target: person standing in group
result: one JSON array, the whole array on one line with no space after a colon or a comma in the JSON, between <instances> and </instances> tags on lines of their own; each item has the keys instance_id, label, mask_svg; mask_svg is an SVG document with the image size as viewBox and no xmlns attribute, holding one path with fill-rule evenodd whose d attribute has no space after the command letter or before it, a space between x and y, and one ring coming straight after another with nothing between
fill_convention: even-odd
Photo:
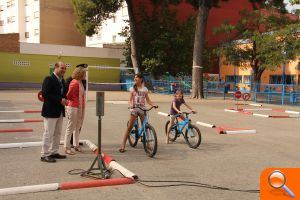
<instances>
[{"instance_id":1,"label":"person standing in group","mask_svg":"<svg viewBox=\"0 0 300 200\"><path fill-rule=\"evenodd\" d=\"M66 94L68 92L69 86L72 80L73 80L72 76L69 76L66 80L67 90ZM89 64L79 64L75 67L78 68L86 68L87 70L88 65ZM86 91L86 86L87 82L86 84L86 79L81 80L82 83L85 91ZM74 147L73 142L73 134L71 135L70 144L72 148Z\"/></svg>"},{"instance_id":2,"label":"person standing in group","mask_svg":"<svg viewBox=\"0 0 300 200\"><path fill-rule=\"evenodd\" d=\"M136 74L134 78L134 86L129 89L130 93L129 104L132 109L130 110L130 114L129 123L124 133L121 149L120 147L119 152L124 153L125 151L125 147L128 136L131 130L132 129L136 119L138 116L142 119L140 120L143 121L145 112L140 109L134 107L138 107L145 108L145 102L147 101L148 104L157 108L158 106L153 104L148 95L148 90L144 85L144 80L142 75L140 74Z\"/></svg>"},{"instance_id":3,"label":"person standing in group","mask_svg":"<svg viewBox=\"0 0 300 200\"><path fill-rule=\"evenodd\" d=\"M66 96L68 100L67 107L67 115L68 119L66 132L65 135L64 145L65 149L65 153L71 155L76 154L71 150L71 146L70 141L72 135L74 136L73 145L75 150L81 152L83 151L79 145L79 137L80 131L82 127L84 117L85 107L85 92L84 87L82 83L82 80L84 80L86 75L86 68L78 67L73 71L72 76L72 80L70 83L67 95Z\"/></svg>"},{"instance_id":4,"label":"person standing in group","mask_svg":"<svg viewBox=\"0 0 300 200\"><path fill-rule=\"evenodd\" d=\"M65 117L65 106L67 102L65 97L66 93L66 88L65 81L63 77L66 71L66 66L63 62L59 62L55 64L53 74L45 78L42 85L42 95L44 99L41 115L44 117L44 128L45 130L43 136L42 144L41 161L46 162L52 163L56 162L56 159L64 159L67 157L58 153L62 128L63 120L64 115Z\"/></svg>"}]
</instances>

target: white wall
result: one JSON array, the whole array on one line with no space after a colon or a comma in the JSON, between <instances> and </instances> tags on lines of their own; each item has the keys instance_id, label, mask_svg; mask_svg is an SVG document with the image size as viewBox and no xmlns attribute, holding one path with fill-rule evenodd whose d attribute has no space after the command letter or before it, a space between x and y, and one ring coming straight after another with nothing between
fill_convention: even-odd
<instances>
[{"instance_id":1,"label":"white wall","mask_svg":"<svg viewBox=\"0 0 300 200\"><path fill-rule=\"evenodd\" d=\"M116 43L124 43L126 38L122 37L117 34L123 30L121 29L127 25L124 20L128 20L128 17L127 6L125 2L122 8L116 12L115 17L115 22L114 19L109 19L104 22L103 23L100 30L99 29L99 33L94 35L90 37L86 37L86 46L89 47L102 47L104 43L105 44ZM115 35L115 41L112 40Z\"/></svg>"},{"instance_id":2,"label":"white wall","mask_svg":"<svg viewBox=\"0 0 300 200\"><path fill-rule=\"evenodd\" d=\"M40 17L36 18L34 18L34 12L36 12L40 13L39 0L0 0L0 4L3 11L0 11L0 20L4 20L4 25L0 27L0 34L3 33L19 33L20 35L20 42L24 42L39 43L40 39L40 34L36 35L35 34L35 29L41 30L40 29ZM6 19L10 17L14 17L15 22L8 23ZM9 7L7 7L8 2L10 2L12 1L14 5ZM29 38L25 38L25 32L29 32ZM29 22L25 21L26 16L29 16Z\"/></svg>"},{"instance_id":3,"label":"white wall","mask_svg":"<svg viewBox=\"0 0 300 200\"><path fill-rule=\"evenodd\" d=\"M66 56L90 57L109 58L113 58L124 59L123 53L121 49L98 48L82 47L75 46L57 45L43 44L25 43L20 43L20 53L29 54L49 55Z\"/></svg>"},{"instance_id":4,"label":"white wall","mask_svg":"<svg viewBox=\"0 0 300 200\"><path fill-rule=\"evenodd\" d=\"M40 32L40 10L39 1L31 0L24 0L28 3L27 4L25 7L25 17L27 17L29 18L29 22L25 22L25 18L24 20L26 29L25 27L25 31L24 34L25 36L25 32L29 32L29 38L27 38L23 41L25 42L32 43L39 43L40 41L40 33L37 35L35 35L35 29L39 30ZM38 13L38 17L36 19L34 15L35 11L36 12Z\"/></svg>"}]
</instances>

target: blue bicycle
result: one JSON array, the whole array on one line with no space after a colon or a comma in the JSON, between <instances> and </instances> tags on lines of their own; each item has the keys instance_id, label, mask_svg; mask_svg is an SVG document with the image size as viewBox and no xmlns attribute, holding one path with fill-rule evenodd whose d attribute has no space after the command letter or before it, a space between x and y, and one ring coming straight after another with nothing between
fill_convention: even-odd
<instances>
[{"instance_id":1,"label":"blue bicycle","mask_svg":"<svg viewBox=\"0 0 300 200\"><path fill-rule=\"evenodd\" d=\"M191 125L191 121L189 118L189 114L192 114L190 113L184 112L181 114L177 114L173 117L175 117L175 122L170 131L169 136L169 140L173 142L182 134L186 142L190 148L197 148L201 143L201 133L199 129L199 128L192 124ZM168 120L165 125L165 132L167 136L168 125L169 127L170 120ZM185 116L185 118L181 121L178 120L181 118L183 113Z\"/></svg>"},{"instance_id":2,"label":"blue bicycle","mask_svg":"<svg viewBox=\"0 0 300 200\"><path fill-rule=\"evenodd\" d=\"M136 121L129 135L128 136L128 141L131 147L135 147L137 144L139 139L141 138L141 141L143 144L144 149L146 153L149 157L154 157L157 151L157 137L155 129L152 127L148 120L148 116L147 112L151 110L153 108L158 108L153 106L152 107L148 109L144 109L140 107L133 107L144 111L144 118L143 122L139 123L139 117L137 117ZM128 121L127 125L127 127L129 123Z\"/></svg>"}]
</instances>

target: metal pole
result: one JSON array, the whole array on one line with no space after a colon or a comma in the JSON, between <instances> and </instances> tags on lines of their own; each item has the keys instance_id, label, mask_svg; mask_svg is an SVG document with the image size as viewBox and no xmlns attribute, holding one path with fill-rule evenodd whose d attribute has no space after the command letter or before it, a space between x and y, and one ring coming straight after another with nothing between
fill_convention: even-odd
<instances>
[{"instance_id":1,"label":"metal pole","mask_svg":"<svg viewBox=\"0 0 300 200\"><path fill-rule=\"evenodd\" d=\"M89 80L88 76L89 70L88 71L89 67L88 66L86 73L86 91L85 102L86 104L88 100L88 96L89 86L88 88Z\"/></svg>"}]
</instances>

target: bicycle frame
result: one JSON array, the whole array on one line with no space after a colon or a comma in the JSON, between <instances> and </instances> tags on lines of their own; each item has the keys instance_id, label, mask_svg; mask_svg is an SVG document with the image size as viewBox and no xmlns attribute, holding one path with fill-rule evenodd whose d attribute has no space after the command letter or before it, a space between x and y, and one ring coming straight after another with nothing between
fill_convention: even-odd
<instances>
[{"instance_id":1,"label":"bicycle frame","mask_svg":"<svg viewBox=\"0 0 300 200\"><path fill-rule=\"evenodd\" d=\"M176 134L180 134L182 133L183 135L183 132L182 132L185 127L189 124L190 124L190 120L187 115L184 120L180 122L178 121L178 117L176 117L175 121L176 119L176 121L174 125L173 124L174 129L176 126L177 128L178 133ZM189 128L188 126L187 128Z\"/></svg>"},{"instance_id":2,"label":"bicycle frame","mask_svg":"<svg viewBox=\"0 0 300 200\"><path fill-rule=\"evenodd\" d=\"M136 136L138 137L135 139L139 139L142 135L143 131L145 134L146 128L147 123L148 125L148 117L146 113L145 112L144 119L142 122L141 128L138 127L139 122L138 124L139 117L137 117L136 122L135 120L134 126L138 132Z\"/></svg>"}]
</instances>

